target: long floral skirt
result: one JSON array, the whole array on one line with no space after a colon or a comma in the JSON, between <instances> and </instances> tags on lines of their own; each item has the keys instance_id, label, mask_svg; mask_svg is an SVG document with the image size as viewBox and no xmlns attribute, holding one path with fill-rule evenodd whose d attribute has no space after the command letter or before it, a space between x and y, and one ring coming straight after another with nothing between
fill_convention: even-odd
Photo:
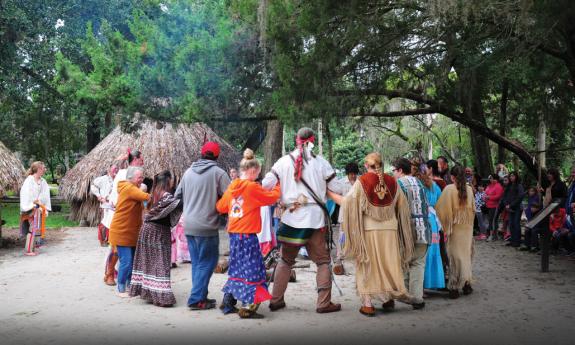
<instances>
[{"instance_id":1,"label":"long floral skirt","mask_svg":"<svg viewBox=\"0 0 575 345\"><path fill-rule=\"evenodd\" d=\"M130 296L141 296L141 298L156 305L171 305L177 303L171 288L170 272L171 264L171 234L170 227L150 222L145 222L140 232L135 255L130 288L129 292Z\"/></svg>"},{"instance_id":2,"label":"long floral skirt","mask_svg":"<svg viewBox=\"0 0 575 345\"><path fill-rule=\"evenodd\" d=\"M222 290L226 294L232 295L234 299L241 301L243 305L258 304L271 299L266 282L266 271L257 236L256 234L235 234L233 232L230 236L230 264L228 273L229 275L228 279Z\"/></svg>"}]
</instances>

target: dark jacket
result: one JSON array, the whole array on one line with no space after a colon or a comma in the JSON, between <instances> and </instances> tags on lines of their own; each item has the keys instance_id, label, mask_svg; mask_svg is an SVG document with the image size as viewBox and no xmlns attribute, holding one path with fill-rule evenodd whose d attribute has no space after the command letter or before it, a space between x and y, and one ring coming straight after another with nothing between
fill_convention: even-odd
<instances>
[{"instance_id":1,"label":"dark jacket","mask_svg":"<svg viewBox=\"0 0 575 345\"><path fill-rule=\"evenodd\" d=\"M525 195L524 189L522 185L518 183L510 183L505 189L504 194L501 200L500 206L502 210L507 206L514 211L520 210L521 203Z\"/></svg>"}]
</instances>

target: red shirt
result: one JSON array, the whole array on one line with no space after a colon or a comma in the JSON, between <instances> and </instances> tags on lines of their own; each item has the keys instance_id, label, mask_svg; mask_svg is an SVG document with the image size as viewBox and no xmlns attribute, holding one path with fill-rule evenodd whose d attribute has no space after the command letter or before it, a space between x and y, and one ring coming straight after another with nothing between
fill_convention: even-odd
<instances>
[{"instance_id":1,"label":"red shirt","mask_svg":"<svg viewBox=\"0 0 575 345\"><path fill-rule=\"evenodd\" d=\"M504 192L503 186L498 182L493 182L495 183L491 183L485 188L485 193L488 198L486 198L486 207L489 208L497 208L502 197Z\"/></svg>"},{"instance_id":2,"label":"red shirt","mask_svg":"<svg viewBox=\"0 0 575 345\"><path fill-rule=\"evenodd\" d=\"M549 230L552 232L561 228L562 228L565 222L566 218L566 210L563 208L559 208L557 211L551 214L550 219Z\"/></svg>"}]
</instances>

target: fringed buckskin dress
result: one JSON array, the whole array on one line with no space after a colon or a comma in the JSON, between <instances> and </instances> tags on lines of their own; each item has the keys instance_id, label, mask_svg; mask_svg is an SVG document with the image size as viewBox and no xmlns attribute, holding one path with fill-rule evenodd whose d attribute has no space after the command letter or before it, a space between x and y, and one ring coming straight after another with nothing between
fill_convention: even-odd
<instances>
[{"instance_id":1,"label":"fringed buckskin dress","mask_svg":"<svg viewBox=\"0 0 575 345\"><path fill-rule=\"evenodd\" d=\"M399 189L398 182L392 177L383 174L383 180L386 188L381 187L379 177L376 173L368 172L359 178L345 198L342 205L343 219L343 228L346 240L344 248L345 256L355 257L356 267L356 286L363 305L371 306L371 299L377 299L386 302L393 299L404 300L411 299L405 286L403 271L407 266L413 254L413 237L410 224L410 210L405 196Z\"/></svg>"},{"instance_id":2,"label":"fringed buckskin dress","mask_svg":"<svg viewBox=\"0 0 575 345\"><path fill-rule=\"evenodd\" d=\"M449 260L449 276L448 289L453 290L461 289L466 283L472 283L473 230L474 216L474 202L473 191L470 186L466 186L467 190L467 199L465 204L461 205L459 199L459 194L456 185L452 184L447 186L443 191L435 207L439 218L444 230L447 241L446 247Z\"/></svg>"}]
</instances>

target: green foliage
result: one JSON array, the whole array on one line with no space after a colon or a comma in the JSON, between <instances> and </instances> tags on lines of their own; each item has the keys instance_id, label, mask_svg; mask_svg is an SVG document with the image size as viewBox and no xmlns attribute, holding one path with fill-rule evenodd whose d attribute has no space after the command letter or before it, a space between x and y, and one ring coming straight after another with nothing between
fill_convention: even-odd
<instances>
[{"instance_id":1,"label":"green foliage","mask_svg":"<svg viewBox=\"0 0 575 345\"><path fill-rule=\"evenodd\" d=\"M59 229L63 227L77 227L79 222L74 222L67 219L70 209L69 205L63 203L61 212L54 212L50 213L46 219L46 229ZM2 215L2 219L6 221L5 228L19 228L20 213L18 204L11 204L4 203L0 204Z\"/></svg>"},{"instance_id":2,"label":"green foliage","mask_svg":"<svg viewBox=\"0 0 575 345\"><path fill-rule=\"evenodd\" d=\"M373 145L364 138L360 138L356 132L348 132L346 136L337 137L333 144L333 154L334 158L333 165L336 168L343 169L347 163L355 163L361 166L366 155L369 153L374 151Z\"/></svg>"}]
</instances>

